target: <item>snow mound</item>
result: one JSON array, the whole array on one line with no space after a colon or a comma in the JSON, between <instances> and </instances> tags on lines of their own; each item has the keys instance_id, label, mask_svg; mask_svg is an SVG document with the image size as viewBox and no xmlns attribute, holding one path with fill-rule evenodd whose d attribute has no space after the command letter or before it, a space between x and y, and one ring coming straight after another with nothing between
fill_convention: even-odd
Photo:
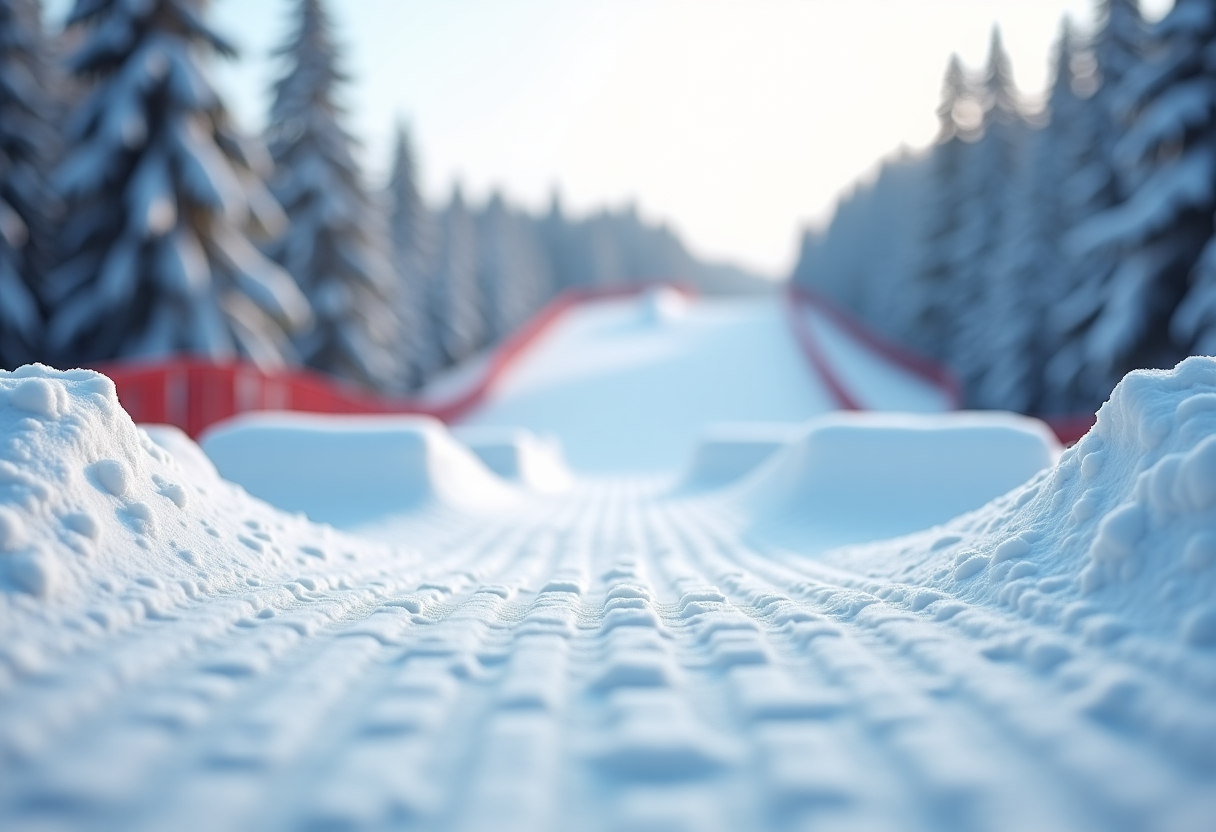
<instances>
[{"instance_id":1,"label":"snow mound","mask_svg":"<svg viewBox=\"0 0 1216 832\"><path fill-rule=\"evenodd\" d=\"M1032 608L1046 604L1062 615L1065 602L1077 601L1067 612L1069 625L1108 631L1097 638L1114 638L1131 630L1173 637L1196 647L1216 648L1216 358L1192 356L1170 371L1136 371L1126 376L1099 412L1094 429L1063 454L1057 466L984 510L952 522L915 573L935 574L950 586L962 583L969 598ZM1118 613L1119 626L1100 613Z\"/></svg>"},{"instance_id":2,"label":"snow mound","mask_svg":"<svg viewBox=\"0 0 1216 832\"><path fill-rule=\"evenodd\" d=\"M699 441L681 478L681 489L691 491L717 488L736 481L756 468L781 448L801 435L804 429L800 423L721 423L707 426L701 433Z\"/></svg>"},{"instance_id":3,"label":"snow mound","mask_svg":"<svg viewBox=\"0 0 1216 832\"><path fill-rule=\"evenodd\" d=\"M329 415L277 412L245 414L215 426L202 438L202 447L224 478L239 484L254 495L285 511L302 512L315 521L330 523L341 528L355 528L384 517L435 505L473 512L505 506L518 496L514 489L492 473L437 420L423 416L373 415Z\"/></svg>"},{"instance_id":4,"label":"snow mound","mask_svg":"<svg viewBox=\"0 0 1216 832\"><path fill-rule=\"evenodd\" d=\"M281 514L220 479L195 445L175 428L153 427L159 442L135 425L119 404L113 383L106 376L87 370L58 371L38 364L0 373L0 633L15 624L12 617L32 611L16 598L31 597L85 611L103 629L136 613L153 617L179 597L198 597L277 574L297 573L302 564L317 564L346 544L338 533Z\"/></svg>"},{"instance_id":5,"label":"snow mound","mask_svg":"<svg viewBox=\"0 0 1216 832\"><path fill-rule=\"evenodd\" d=\"M559 493L570 488L573 482L571 474L565 463L560 440L551 436L540 437L524 428L458 427L451 430L453 436L467 447L493 472L504 479L517 483L533 491L541 493Z\"/></svg>"},{"instance_id":6,"label":"snow mound","mask_svg":"<svg viewBox=\"0 0 1216 832\"><path fill-rule=\"evenodd\" d=\"M898 536L938 524L979 507L1014 488L1055 462L1061 448L1043 422L1011 414L969 412L942 414L837 413L812 420L801 435L736 486L730 500L747 515L758 533L804 551L819 551L836 546Z\"/></svg>"},{"instance_id":7,"label":"snow mound","mask_svg":"<svg viewBox=\"0 0 1216 832\"><path fill-rule=\"evenodd\" d=\"M841 549L827 555L828 562L875 576L893 577L924 599L923 608L940 618L970 615L968 626L990 638L985 654L996 661L1026 664L1041 674L1060 667L1077 703L1089 716L1129 734L1149 738L1194 766L1216 773L1216 721L1211 704L1216 693L1216 358L1192 356L1170 371L1135 371L1125 377L1099 412L1095 427L1063 455L1056 466L984 508L935 529L894 542ZM1038 626L1033 633L984 624L967 608L1006 609ZM1095 650L1106 654L1101 665L1078 659Z\"/></svg>"},{"instance_id":8,"label":"snow mound","mask_svg":"<svg viewBox=\"0 0 1216 832\"><path fill-rule=\"evenodd\" d=\"M203 481L213 480L219 478L219 474L212 462L198 445L183 431L174 425L158 424L140 424L139 426L148 436L155 443L171 455L183 469L193 477Z\"/></svg>"},{"instance_id":9,"label":"snow mound","mask_svg":"<svg viewBox=\"0 0 1216 832\"><path fill-rule=\"evenodd\" d=\"M688 312L688 298L681 292L669 286L656 286L645 291L638 300L641 321L645 324L659 326L677 321L685 317Z\"/></svg>"}]
</instances>

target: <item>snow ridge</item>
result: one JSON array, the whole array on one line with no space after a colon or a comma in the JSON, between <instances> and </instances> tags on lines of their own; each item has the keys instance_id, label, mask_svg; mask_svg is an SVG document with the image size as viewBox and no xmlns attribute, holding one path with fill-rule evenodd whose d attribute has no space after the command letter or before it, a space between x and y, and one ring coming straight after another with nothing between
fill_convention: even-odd
<instances>
[{"instance_id":1,"label":"snow ridge","mask_svg":"<svg viewBox=\"0 0 1216 832\"><path fill-rule=\"evenodd\" d=\"M153 437L135 426L119 405L111 380L91 370L57 371L35 364L10 372L0 372L0 525L0 631L23 638L14 646L25 649L45 634L62 645L86 633L116 632L143 618L155 619L173 605L259 584L263 580L323 571L343 557L353 560L378 548L276 510L221 479L195 445L174 427L155 427ZM354 565L348 562L340 568L345 576Z\"/></svg>"},{"instance_id":2,"label":"snow ridge","mask_svg":"<svg viewBox=\"0 0 1216 832\"><path fill-rule=\"evenodd\" d=\"M833 552L828 562L901 581L900 593L924 599L936 617L984 634L991 641L986 650L999 660L1025 663L1042 674L1062 668L1057 681L1090 715L1155 743L1184 763L1210 773L1216 769L1216 717L1210 704L1216 692L1216 448L1216 359L1192 356L1170 371L1141 370L1128 375L1099 412L1096 427L1063 455L1058 465L993 503L945 525L887 545L875 544ZM999 610L1027 620L1027 627L996 624L991 616Z\"/></svg>"}]
</instances>

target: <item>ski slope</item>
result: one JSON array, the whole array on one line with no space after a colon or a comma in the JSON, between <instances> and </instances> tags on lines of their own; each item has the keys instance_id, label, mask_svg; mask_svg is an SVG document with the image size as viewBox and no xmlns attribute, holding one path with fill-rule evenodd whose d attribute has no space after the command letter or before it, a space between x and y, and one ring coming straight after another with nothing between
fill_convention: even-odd
<instances>
[{"instance_id":1,"label":"ski slope","mask_svg":"<svg viewBox=\"0 0 1216 832\"><path fill-rule=\"evenodd\" d=\"M0 830L759 830L1208 830L1216 804L1216 359L1190 359L1173 371L1133 373L1115 392L1088 437L1062 454L1037 422L982 417L825 415L789 433L772 426L732 432L735 444L769 443L769 452L708 487L652 475L576 478L564 488L535 488L506 448L518 435L479 427L463 442L436 421L415 417L246 416L203 439L203 451L175 428L138 429L120 408L111 382L92 372L26 367L0 380ZM926 509L957 511L960 492L984 504L930 524Z\"/></svg>"},{"instance_id":2,"label":"ski slope","mask_svg":"<svg viewBox=\"0 0 1216 832\"><path fill-rule=\"evenodd\" d=\"M741 299L688 298L669 288L634 297L602 300L576 306L530 347L496 384L483 404L461 420L462 425L514 426L559 438L571 466L582 473L670 472L686 462L701 431L713 423L799 423L840 406L831 388L807 361L790 326L787 304L780 295ZM930 412L946 410L952 405L943 391L882 359L822 315L800 309L796 314L815 315L811 325L819 333L834 365L855 384L858 397L868 409Z\"/></svg>"}]
</instances>

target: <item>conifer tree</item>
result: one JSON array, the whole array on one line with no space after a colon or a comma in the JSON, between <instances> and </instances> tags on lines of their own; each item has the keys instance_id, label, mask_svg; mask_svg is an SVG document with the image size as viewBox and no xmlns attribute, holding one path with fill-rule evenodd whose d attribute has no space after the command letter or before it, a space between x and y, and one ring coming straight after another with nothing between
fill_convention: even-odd
<instances>
[{"instance_id":1,"label":"conifer tree","mask_svg":"<svg viewBox=\"0 0 1216 832\"><path fill-rule=\"evenodd\" d=\"M0 366L13 367L42 357L43 317L38 300L41 280L49 264L51 227L56 201L46 176L57 141L47 44L43 34L40 0L0 0Z\"/></svg>"},{"instance_id":2,"label":"conifer tree","mask_svg":"<svg viewBox=\"0 0 1216 832\"><path fill-rule=\"evenodd\" d=\"M50 345L62 360L71 362L186 352L223 360L242 354L267 367L282 364L293 355L286 333L309 322L309 305L288 274L257 251L246 233L279 229L283 213L261 183L269 164L259 146L238 134L199 63L206 52L232 56L235 50L203 21L203 0L77 0L66 24L84 29L82 44L69 60L70 70L93 86L70 119L66 132L71 148L55 178L70 208L60 235L61 263L46 280L46 298L56 308L50 323Z\"/></svg>"},{"instance_id":3,"label":"conifer tree","mask_svg":"<svg viewBox=\"0 0 1216 832\"><path fill-rule=\"evenodd\" d=\"M287 60L288 71L275 85L267 139L277 171L270 185L291 221L287 233L268 246L266 251L292 274L314 308L315 325L295 339L303 360L311 367L373 387L392 388L394 376L399 374L395 352L399 326L391 301L393 279L383 240L377 239L378 224L354 156L355 141L340 123L344 113L337 94L347 77L340 68L329 16L319 0L297 0L295 27L276 55Z\"/></svg>"},{"instance_id":4,"label":"conifer tree","mask_svg":"<svg viewBox=\"0 0 1216 832\"><path fill-rule=\"evenodd\" d=\"M1013 181L1016 175L1025 125L1021 115L1009 59L1002 42L999 30L994 28L984 80L980 91L983 110L982 134L964 168L962 212L956 254L961 267L949 297L951 308L948 316L955 322L949 350L950 362L960 378L966 396L974 397L979 383L994 359L991 326L1001 324L1002 318L992 315L994 303L990 295L992 268L998 260L1007 228L1007 210Z\"/></svg>"},{"instance_id":5,"label":"conifer tree","mask_svg":"<svg viewBox=\"0 0 1216 832\"><path fill-rule=\"evenodd\" d=\"M544 217L538 222L541 239L554 276L557 290L569 289L580 284L585 276L578 272L576 245L572 239L570 223L565 215L559 191L555 189L551 194L549 208Z\"/></svg>"},{"instance_id":6,"label":"conifer tree","mask_svg":"<svg viewBox=\"0 0 1216 832\"><path fill-rule=\"evenodd\" d=\"M430 288L428 254L429 216L417 189L415 160L408 133L403 125L399 125L396 133L390 178L387 191L389 233L392 261L396 276L396 285L393 298L400 326L397 342L398 365L406 390L417 389L441 363L432 335L433 328L428 309Z\"/></svg>"},{"instance_id":7,"label":"conifer tree","mask_svg":"<svg viewBox=\"0 0 1216 832\"><path fill-rule=\"evenodd\" d=\"M1004 231L990 273L986 308L981 312L992 332L988 352L992 356L976 390L976 402L988 407L1026 412L1042 407L1042 369L1055 346L1041 325L1044 317L1060 298L1067 265L1061 259L1061 229L1066 216L1059 184L1067 173L1079 99L1073 89L1075 48L1070 24L1065 19L1057 45L1054 79L1048 102L1049 123L1029 135L1025 162L1012 182Z\"/></svg>"},{"instance_id":8,"label":"conifer tree","mask_svg":"<svg viewBox=\"0 0 1216 832\"><path fill-rule=\"evenodd\" d=\"M907 304L911 309L909 316L916 346L939 358L946 358L950 349L949 334L954 323L951 297L963 266L959 256L959 236L963 221L964 200L962 192L965 160L970 149L964 139L969 130L959 119L973 98L973 92L964 68L957 55L951 55L943 82L941 102L938 107L939 131L931 155L931 190L927 200L922 262L914 278L910 281L912 288Z\"/></svg>"},{"instance_id":9,"label":"conifer tree","mask_svg":"<svg viewBox=\"0 0 1216 832\"><path fill-rule=\"evenodd\" d=\"M1125 199L1130 183L1125 183L1115 160L1115 146L1127 129L1127 113L1122 90L1125 77L1141 62L1145 43L1145 26L1137 0L1099 0L1098 29L1089 48L1097 87L1075 119L1069 159L1062 177L1066 228L1077 228L1083 242L1086 221L1111 209ZM1087 336L1103 305L1118 258L1114 247L1077 246L1075 241L1063 249L1068 262L1063 295L1048 313L1046 333L1058 347L1044 372L1053 402L1048 406L1057 410L1082 410L1097 406L1110 390L1106 373L1096 373L1087 352Z\"/></svg>"},{"instance_id":10,"label":"conifer tree","mask_svg":"<svg viewBox=\"0 0 1216 832\"><path fill-rule=\"evenodd\" d=\"M1128 190L1125 200L1093 218L1078 234L1085 245L1112 250L1119 260L1104 289L1104 305L1086 335L1086 359L1108 389L1131 368L1171 365L1185 353L1186 344L1169 338L1171 317L1175 337L1188 342L1200 334L1205 318L1202 287L1185 300L1191 275L1213 233L1213 214L1216 210L1216 136L1212 114L1216 73L1211 56L1216 29L1216 7L1205 0L1180 0L1152 33L1149 49L1152 59L1141 63L1126 74L1117 93L1132 123L1115 147L1113 156Z\"/></svg>"},{"instance_id":11,"label":"conifer tree","mask_svg":"<svg viewBox=\"0 0 1216 832\"><path fill-rule=\"evenodd\" d=\"M485 343L484 309L478 279L477 231L474 219L467 207L460 186L455 185L449 203L439 218L434 273L431 280L432 291L430 305L436 344L443 358L444 365L455 364L470 356Z\"/></svg>"},{"instance_id":12,"label":"conifer tree","mask_svg":"<svg viewBox=\"0 0 1216 832\"><path fill-rule=\"evenodd\" d=\"M1158 77L1141 80L1142 121L1127 138L1127 153L1144 161L1156 149L1156 162L1142 186L1147 193L1170 191L1169 180L1200 176L1205 168L1207 189L1197 188L1181 198L1173 216L1178 226L1176 241L1184 270L1197 240L1208 237L1203 253L1189 267L1187 291L1172 316L1169 328L1177 344L1192 354L1216 355L1216 229L1213 225L1213 214L1216 210L1216 54L1216 4L1179 0L1170 16L1163 20L1156 35L1163 43L1163 52L1177 61L1171 68L1158 67ZM1152 126L1155 119L1169 116L1173 127ZM1169 230L1162 230L1168 239L1175 239ZM1169 160L1171 154L1178 155L1172 166Z\"/></svg>"},{"instance_id":13,"label":"conifer tree","mask_svg":"<svg viewBox=\"0 0 1216 832\"><path fill-rule=\"evenodd\" d=\"M539 236L532 222L525 216L507 206L501 195L496 193L478 217L479 280L485 313L486 339L493 344L508 335L539 309L552 293L552 279Z\"/></svg>"}]
</instances>

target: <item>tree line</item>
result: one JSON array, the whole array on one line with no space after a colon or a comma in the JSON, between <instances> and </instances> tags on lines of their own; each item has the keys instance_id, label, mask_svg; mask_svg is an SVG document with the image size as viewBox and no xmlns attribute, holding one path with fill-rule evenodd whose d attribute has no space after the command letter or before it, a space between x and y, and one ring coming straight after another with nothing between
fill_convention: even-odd
<instances>
[{"instance_id":1,"label":"tree line","mask_svg":"<svg viewBox=\"0 0 1216 832\"><path fill-rule=\"evenodd\" d=\"M236 125L206 73L209 59L236 57L235 47L207 23L204 0L75 0L60 35L47 34L40 0L0 0L0 367L38 360L65 366L189 354L217 361L249 360L265 368L307 366L386 393L415 390L438 372L493 344L564 288L683 276L712 291L753 287L757 280L739 270L697 262L669 229L644 223L631 208L571 219L555 196L548 214L533 217L496 194L483 206L470 206L456 186L446 206L433 211L421 200L409 132L398 127L389 183L369 188L341 98L348 79L323 0L291 0L291 33L276 52L285 69L275 86L265 135L249 136Z\"/></svg>"},{"instance_id":2,"label":"tree line","mask_svg":"<svg viewBox=\"0 0 1216 832\"><path fill-rule=\"evenodd\" d=\"M1216 353L1216 4L1209 0L1181 0L1156 24L1147 23L1136 0L1099 0L1094 31L1082 33L1065 20L1055 49L1053 81L1043 106L1030 108L1014 84L1007 54L995 29L985 69L975 73L951 57L944 79L937 140L926 153L904 152L882 165L877 177L844 199L827 229L806 233L793 279L824 292L900 342L940 359L957 373L969 405L1054 415L1089 411L1102 402L1122 375L1134 368L1171 366L1187 354Z\"/></svg>"}]
</instances>

